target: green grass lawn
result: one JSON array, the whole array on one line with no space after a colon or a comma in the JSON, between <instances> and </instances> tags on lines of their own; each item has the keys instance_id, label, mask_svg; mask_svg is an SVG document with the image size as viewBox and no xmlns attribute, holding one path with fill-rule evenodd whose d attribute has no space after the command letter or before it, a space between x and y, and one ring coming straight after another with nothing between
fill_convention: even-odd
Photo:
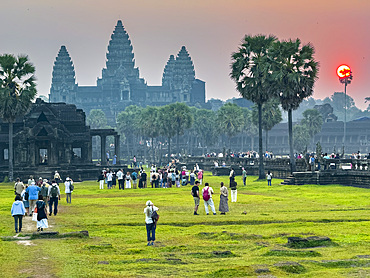
<instances>
[{"instance_id":1,"label":"green grass lawn","mask_svg":"<svg viewBox=\"0 0 370 278\"><path fill-rule=\"evenodd\" d=\"M273 187L267 187L267 181L255 181L257 177L248 177L247 187L242 186L241 178L237 177L238 185L238 203L229 203L230 212L225 215L205 215L203 202L201 201L199 216L193 216L193 200L190 194L190 186L169 189L117 190L100 190L97 182L76 183L71 204L67 205L63 193L58 215L50 217L51 230L65 232L89 230L90 238L36 239L27 242L28 246L15 241L0 240L0 261L1 277L192 277L238 277L271 275L278 277L370 277L370 254L369 191L365 189L335 185L323 186L314 185L296 186L280 186L281 180L273 179ZM12 184L0 184L0 236L14 236L13 220L9 213L14 197ZM146 234L143 211L147 200L151 200L159 209L160 219L156 232L157 242L155 247L146 247ZM326 236L332 239L333 244L314 248L296 249L287 247L287 239L292 236ZM205 179L215 190L214 200L217 211L219 202L219 185L221 181L228 182L228 177L214 177L206 172Z\"/></svg>"}]
</instances>

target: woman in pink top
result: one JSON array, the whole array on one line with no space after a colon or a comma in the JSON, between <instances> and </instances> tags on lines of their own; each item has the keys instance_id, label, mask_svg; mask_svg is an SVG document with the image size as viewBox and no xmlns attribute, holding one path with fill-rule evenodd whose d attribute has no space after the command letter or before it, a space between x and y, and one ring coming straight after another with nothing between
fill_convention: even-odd
<instances>
[{"instance_id":1,"label":"woman in pink top","mask_svg":"<svg viewBox=\"0 0 370 278\"><path fill-rule=\"evenodd\" d=\"M200 183L201 185L202 183L203 175L203 171L201 170L199 170L198 175L198 179Z\"/></svg>"}]
</instances>

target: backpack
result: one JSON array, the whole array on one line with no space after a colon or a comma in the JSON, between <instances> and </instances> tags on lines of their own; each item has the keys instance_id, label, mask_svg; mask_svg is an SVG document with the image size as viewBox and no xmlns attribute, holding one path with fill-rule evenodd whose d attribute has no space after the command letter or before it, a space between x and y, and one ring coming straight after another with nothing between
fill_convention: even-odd
<instances>
[{"instance_id":1,"label":"backpack","mask_svg":"<svg viewBox=\"0 0 370 278\"><path fill-rule=\"evenodd\" d=\"M24 198L27 202L29 198L29 193L27 192L25 192Z\"/></svg>"},{"instance_id":2,"label":"backpack","mask_svg":"<svg viewBox=\"0 0 370 278\"><path fill-rule=\"evenodd\" d=\"M152 214L151 219L152 217L153 222L156 223L159 219L159 213L158 215L157 211L153 211Z\"/></svg>"},{"instance_id":3,"label":"backpack","mask_svg":"<svg viewBox=\"0 0 370 278\"><path fill-rule=\"evenodd\" d=\"M203 190L203 197L204 201L208 201L210 199L209 188L209 186L207 189Z\"/></svg>"},{"instance_id":4,"label":"backpack","mask_svg":"<svg viewBox=\"0 0 370 278\"><path fill-rule=\"evenodd\" d=\"M136 180L137 179L136 175L132 174L132 180Z\"/></svg>"},{"instance_id":5,"label":"backpack","mask_svg":"<svg viewBox=\"0 0 370 278\"><path fill-rule=\"evenodd\" d=\"M69 187L71 192L74 190L74 186L71 182Z\"/></svg>"},{"instance_id":6,"label":"backpack","mask_svg":"<svg viewBox=\"0 0 370 278\"><path fill-rule=\"evenodd\" d=\"M51 197L55 198L56 197L58 196L58 189L56 185L52 185L50 193L51 193Z\"/></svg>"}]
</instances>

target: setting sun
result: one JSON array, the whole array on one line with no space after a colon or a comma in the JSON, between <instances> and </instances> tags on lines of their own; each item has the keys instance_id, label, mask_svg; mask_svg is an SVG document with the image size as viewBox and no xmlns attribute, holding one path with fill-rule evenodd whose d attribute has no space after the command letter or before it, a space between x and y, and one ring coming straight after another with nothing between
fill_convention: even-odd
<instances>
[{"instance_id":1,"label":"setting sun","mask_svg":"<svg viewBox=\"0 0 370 278\"><path fill-rule=\"evenodd\" d=\"M351 72L351 70L349 66L345 65L342 65L337 68L337 76L340 78L345 78L350 76Z\"/></svg>"}]
</instances>

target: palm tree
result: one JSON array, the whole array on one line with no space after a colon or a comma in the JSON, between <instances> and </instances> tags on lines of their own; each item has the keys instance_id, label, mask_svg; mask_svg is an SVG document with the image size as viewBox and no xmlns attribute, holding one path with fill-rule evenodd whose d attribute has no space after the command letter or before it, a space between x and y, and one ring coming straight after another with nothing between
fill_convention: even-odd
<instances>
[{"instance_id":1,"label":"palm tree","mask_svg":"<svg viewBox=\"0 0 370 278\"><path fill-rule=\"evenodd\" d=\"M134 152L133 155L136 155L136 151L137 141L139 140L135 140L135 139L139 132L139 119L141 114L142 108L138 106L134 105L129 105L131 106L126 107L126 109L118 114L116 121L117 126L117 130L127 138L126 143L128 151L128 155L130 155L130 150L129 143L130 139L132 143L132 148Z\"/></svg>"},{"instance_id":2,"label":"palm tree","mask_svg":"<svg viewBox=\"0 0 370 278\"><path fill-rule=\"evenodd\" d=\"M153 162L155 165L155 157L154 142L154 138L157 138L159 135L159 131L160 125L158 117L159 113L159 108L155 107L148 106L142 110L140 119L139 120L139 125L141 132L141 134L151 139L152 151Z\"/></svg>"},{"instance_id":3,"label":"palm tree","mask_svg":"<svg viewBox=\"0 0 370 278\"><path fill-rule=\"evenodd\" d=\"M263 35L250 36L246 35L238 51L232 54L231 77L236 83L237 90L245 98L257 104L258 108L259 146L259 179L265 179L263 161L262 138L262 105L268 100L275 97L274 87L270 85L272 84L271 66L271 61L269 53L269 50L276 39L275 37L271 35L267 37Z\"/></svg>"},{"instance_id":4,"label":"palm tree","mask_svg":"<svg viewBox=\"0 0 370 278\"><path fill-rule=\"evenodd\" d=\"M235 104L229 103L227 103L219 109L217 113L217 121L219 128L221 132L222 133L226 134L229 140L229 148L231 151L231 138L240 132L242 128L243 122L243 112L241 108Z\"/></svg>"},{"instance_id":5,"label":"palm tree","mask_svg":"<svg viewBox=\"0 0 370 278\"><path fill-rule=\"evenodd\" d=\"M0 118L9 124L9 146L8 150L9 166L9 180L13 181L13 124L17 117L21 117L25 115L31 107L32 101L37 94L34 74L35 68L29 61L27 55L20 55L17 57L11 54L5 54L0 56Z\"/></svg>"},{"instance_id":6,"label":"palm tree","mask_svg":"<svg viewBox=\"0 0 370 278\"><path fill-rule=\"evenodd\" d=\"M318 65L313 56L315 52L313 47L309 44L301 46L301 42L298 38L294 41L290 40L275 43L271 53L274 58L275 56L275 64L273 70L274 79L277 81L277 85L279 89L280 102L284 110L288 112L288 128L289 136L290 156L291 172L296 171L295 160L293 153L293 141L292 118L292 111L297 109L302 101L313 94L313 87L318 75Z\"/></svg>"},{"instance_id":7,"label":"palm tree","mask_svg":"<svg viewBox=\"0 0 370 278\"><path fill-rule=\"evenodd\" d=\"M323 123L323 121L321 113L316 109L308 109L303 112L303 117L304 117L301 122L302 125L306 126L310 137L313 141L313 150L315 147L314 136L321 131Z\"/></svg>"},{"instance_id":8,"label":"palm tree","mask_svg":"<svg viewBox=\"0 0 370 278\"><path fill-rule=\"evenodd\" d=\"M172 119L174 126L174 130L176 131L177 141L177 153L180 153L179 143L179 139L180 135L182 135L186 129L188 129L192 126L193 122L193 118L191 114L190 109L186 104L182 103L175 103L168 105L171 107L172 113Z\"/></svg>"}]
</instances>

